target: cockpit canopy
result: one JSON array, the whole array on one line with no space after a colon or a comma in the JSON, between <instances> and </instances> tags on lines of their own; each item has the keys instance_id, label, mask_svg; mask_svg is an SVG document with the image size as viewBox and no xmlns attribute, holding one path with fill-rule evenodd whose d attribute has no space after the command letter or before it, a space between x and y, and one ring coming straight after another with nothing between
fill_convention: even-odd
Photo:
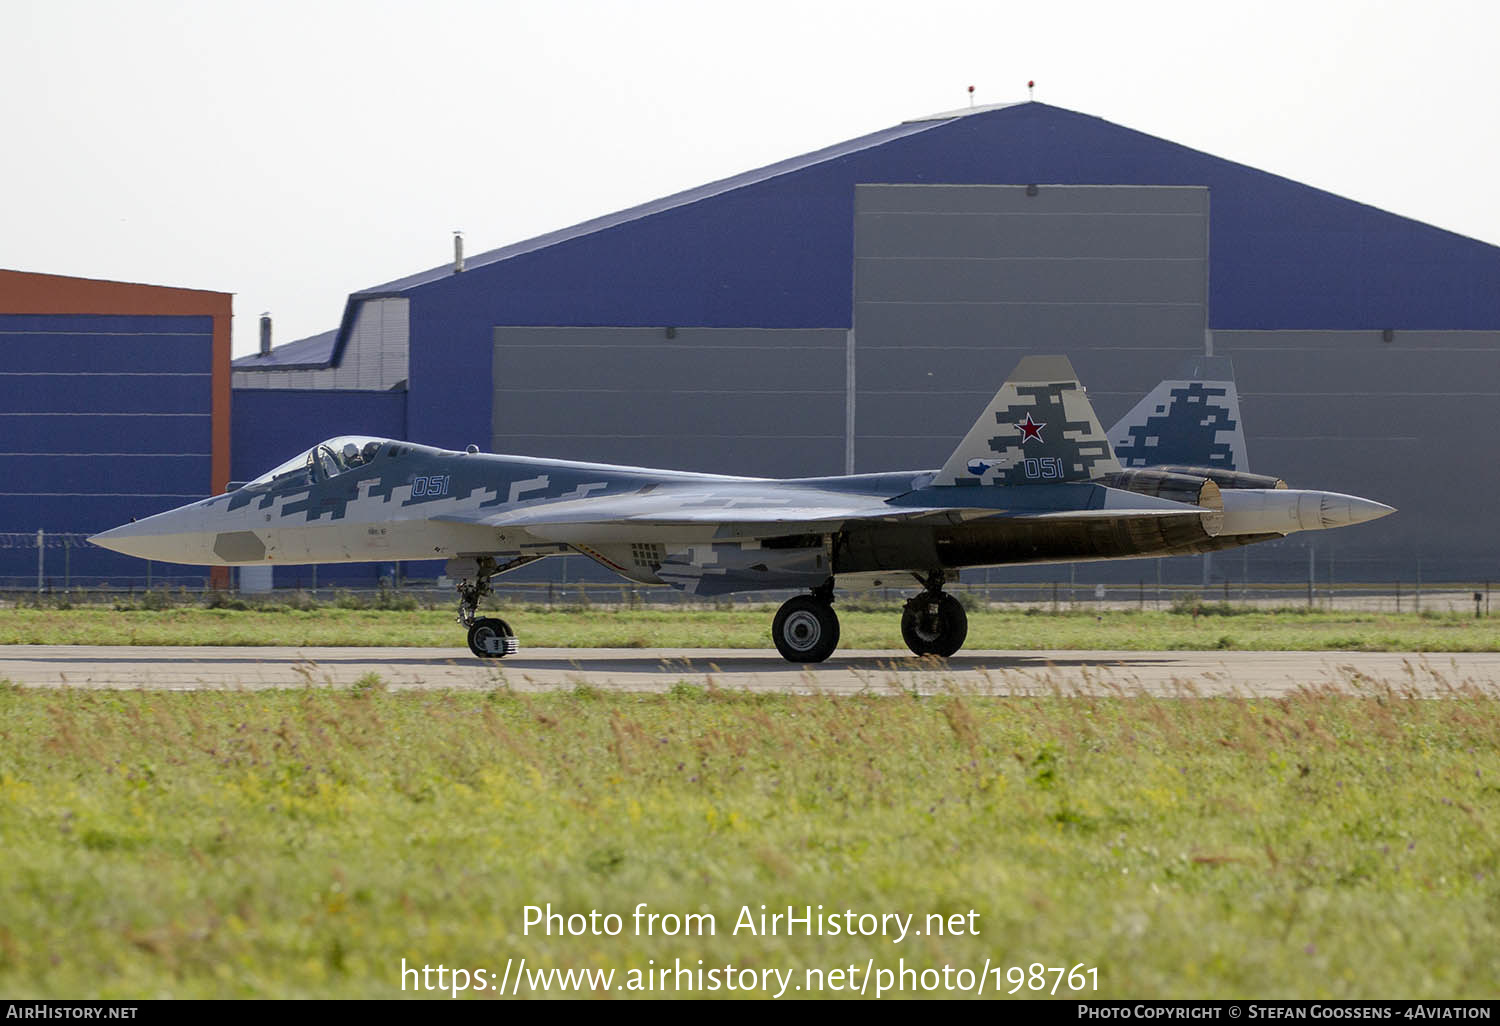
<instances>
[{"instance_id":1,"label":"cockpit canopy","mask_svg":"<svg viewBox=\"0 0 1500 1026\"><path fill-rule=\"evenodd\" d=\"M353 470L370 466L387 457L393 440L366 436L340 436L320 443L307 452L287 461L248 483L245 487L250 488L265 486L274 483L289 483L295 476L302 478L298 483L314 484Z\"/></svg>"}]
</instances>

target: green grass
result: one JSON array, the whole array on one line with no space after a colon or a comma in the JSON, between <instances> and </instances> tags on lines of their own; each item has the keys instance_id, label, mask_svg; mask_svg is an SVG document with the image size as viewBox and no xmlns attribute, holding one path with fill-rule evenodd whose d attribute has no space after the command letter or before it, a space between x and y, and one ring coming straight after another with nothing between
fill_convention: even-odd
<instances>
[{"instance_id":1,"label":"green grass","mask_svg":"<svg viewBox=\"0 0 1500 1026\"><path fill-rule=\"evenodd\" d=\"M1404 614L1283 610L1194 617L1167 611L1048 612L1042 609L1007 607L970 612L967 649L1196 649L1426 651L1500 651L1500 618L1477 619L1460 614ZM380 610L309 604L307 608L231 609L186 606L122 609L94 606L0 609L0 644L389 646L462 647L465 638L450 609ZM768 648L773 606L631 608L627 606L559 607L515 605L485 611L508 619L526 647L671 647ZM841 648L900 649L899 607L876 609L843 602L837 606L842 626Z\"/></svg>"},{"instance_id":2,"label":"green grass","mask_svg":"<svg viewBox=\"0 0 1500 1026\"><path fill-rule=\"evenodd\" d=\"M755 696L681 686L669 695L389 693L372 677L353 689L241 693L59 692L0 687L0 992L12 997L398 996L400 962L501 971L510 957L537 967L645 968L648 960L789 969L910 966L1097 966L1100 997L1493 997L1500 984L1500 701L1459 692L1437 700L1304 693L1276 701L1230 699ZM821 905L860 912L977 913L978 937L845 938L730 935L739 908ZM523 936L523 906L551 904L556 911L621 913L628 924L620 937ZM632 937L627 914L641 901L657 912L714 912L715 937Z\"/></svg>"}]
</instances>

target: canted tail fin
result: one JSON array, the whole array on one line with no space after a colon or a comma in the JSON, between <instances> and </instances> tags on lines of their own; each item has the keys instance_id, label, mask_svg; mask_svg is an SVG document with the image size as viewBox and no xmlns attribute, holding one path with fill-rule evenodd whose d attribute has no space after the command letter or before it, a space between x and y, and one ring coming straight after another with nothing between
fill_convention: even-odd
<instances>
[{"instance_id":1,"label":"canted tail fin","mask_svg":"<svg viewBox=\"0 0 1500 1026\"><path fill-rule=\"evenodd\" d=\"M1175 376L1161 382L1107 433L1119 462L1126 468L1167 465L1186 465L1247 472L1248 462L1232 363L1228 357L1192 357L1177 369Z\"/></svg>"},{"instance_id":2,"label":"canted tail fin","mask_svg":"<svg viewBox=\"0 0 1500 1026\"><path fill-rule=\"evenodd\" d=\"M1087 480L1122 469L1068 359L1057 356L1030 356L1023 358L934 480L935 485L1025 485Z\"/></svg>"}]
</instances>

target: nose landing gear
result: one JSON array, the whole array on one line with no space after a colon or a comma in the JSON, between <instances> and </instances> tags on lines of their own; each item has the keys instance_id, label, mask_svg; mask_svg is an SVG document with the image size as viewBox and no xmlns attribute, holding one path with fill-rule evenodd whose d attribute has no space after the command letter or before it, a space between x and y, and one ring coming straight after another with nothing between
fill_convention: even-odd
<instances>
[{"instance_id":1,"label":"nose landing gear","mask_svg":"<svg viewBox=\"0 0 1500 1026\"><path fill-rule=\"evenodd\" d=\"M519 649L518 641L507 622L498 618L482 618L474 621L470 626L468 632L468 642L471 652L480 658L499 658L517 653Z\"/></svg>"},{"instance_id":2,"label":"nose landing gear","mask_svg":"<svg viewBox=\"0 0 1500 1026\"><path fill-rule=\"evenodd\" d=\"M930 573L926 579L918 578L924 585L924 591L908 600L903 610L901 624L903 638L909 649L916 655L934 655L946 658L956 653L962 646L967 634L967 618L964 608L956 598L942 591L945 576L941 570Z\"/></svg>"},{"instance_id":3,"label":"nose landing gear","mask_svg":"<svg viewBox=\"0 0 1500 1026\"><path fill-rule=\"evenodd\" d=\"M476 574L473 580L463 578L456 587L459 597L458 622L468 629L467 641L471 652L479 658L499 658L517 653L520 647L513 631L505 621L498 618L477 618L478 603L490 590L489 580L499 570L492 557L481 557L476 562Z\"/></svg>"}]
</instances>

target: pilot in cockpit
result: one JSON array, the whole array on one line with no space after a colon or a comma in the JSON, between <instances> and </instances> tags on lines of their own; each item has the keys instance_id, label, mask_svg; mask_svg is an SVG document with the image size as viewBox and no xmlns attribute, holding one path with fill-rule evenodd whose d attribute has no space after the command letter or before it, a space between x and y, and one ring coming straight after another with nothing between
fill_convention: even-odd
<instances>
[{"instance_id":1,"label":"pilot in cockpit","mask_svg":"<svg viewBox=\"0 0 1500 1026\"><path fill-rule=\"evenodd\" d=\"M349 470L368 465L372 463L380 448L382 442L373 440L367 442L361 447L355 442L347 442L341 449L342 462L345 469Z\"/></svg>"},{"instance_id":2,"label":"pilot in cockpit","mask_svg":"<svg viewBox=\"0 0 1500 1026\"><path fill-rule=\"evenodd\" d=\"M273 485L277 487L308 487L334 478L351 470L367 468L374 463L386 440L361 437L344 437L325 441L302 455L289 460L248 483L245 487L255 489Z\"/></svg>"}]
</instances>

